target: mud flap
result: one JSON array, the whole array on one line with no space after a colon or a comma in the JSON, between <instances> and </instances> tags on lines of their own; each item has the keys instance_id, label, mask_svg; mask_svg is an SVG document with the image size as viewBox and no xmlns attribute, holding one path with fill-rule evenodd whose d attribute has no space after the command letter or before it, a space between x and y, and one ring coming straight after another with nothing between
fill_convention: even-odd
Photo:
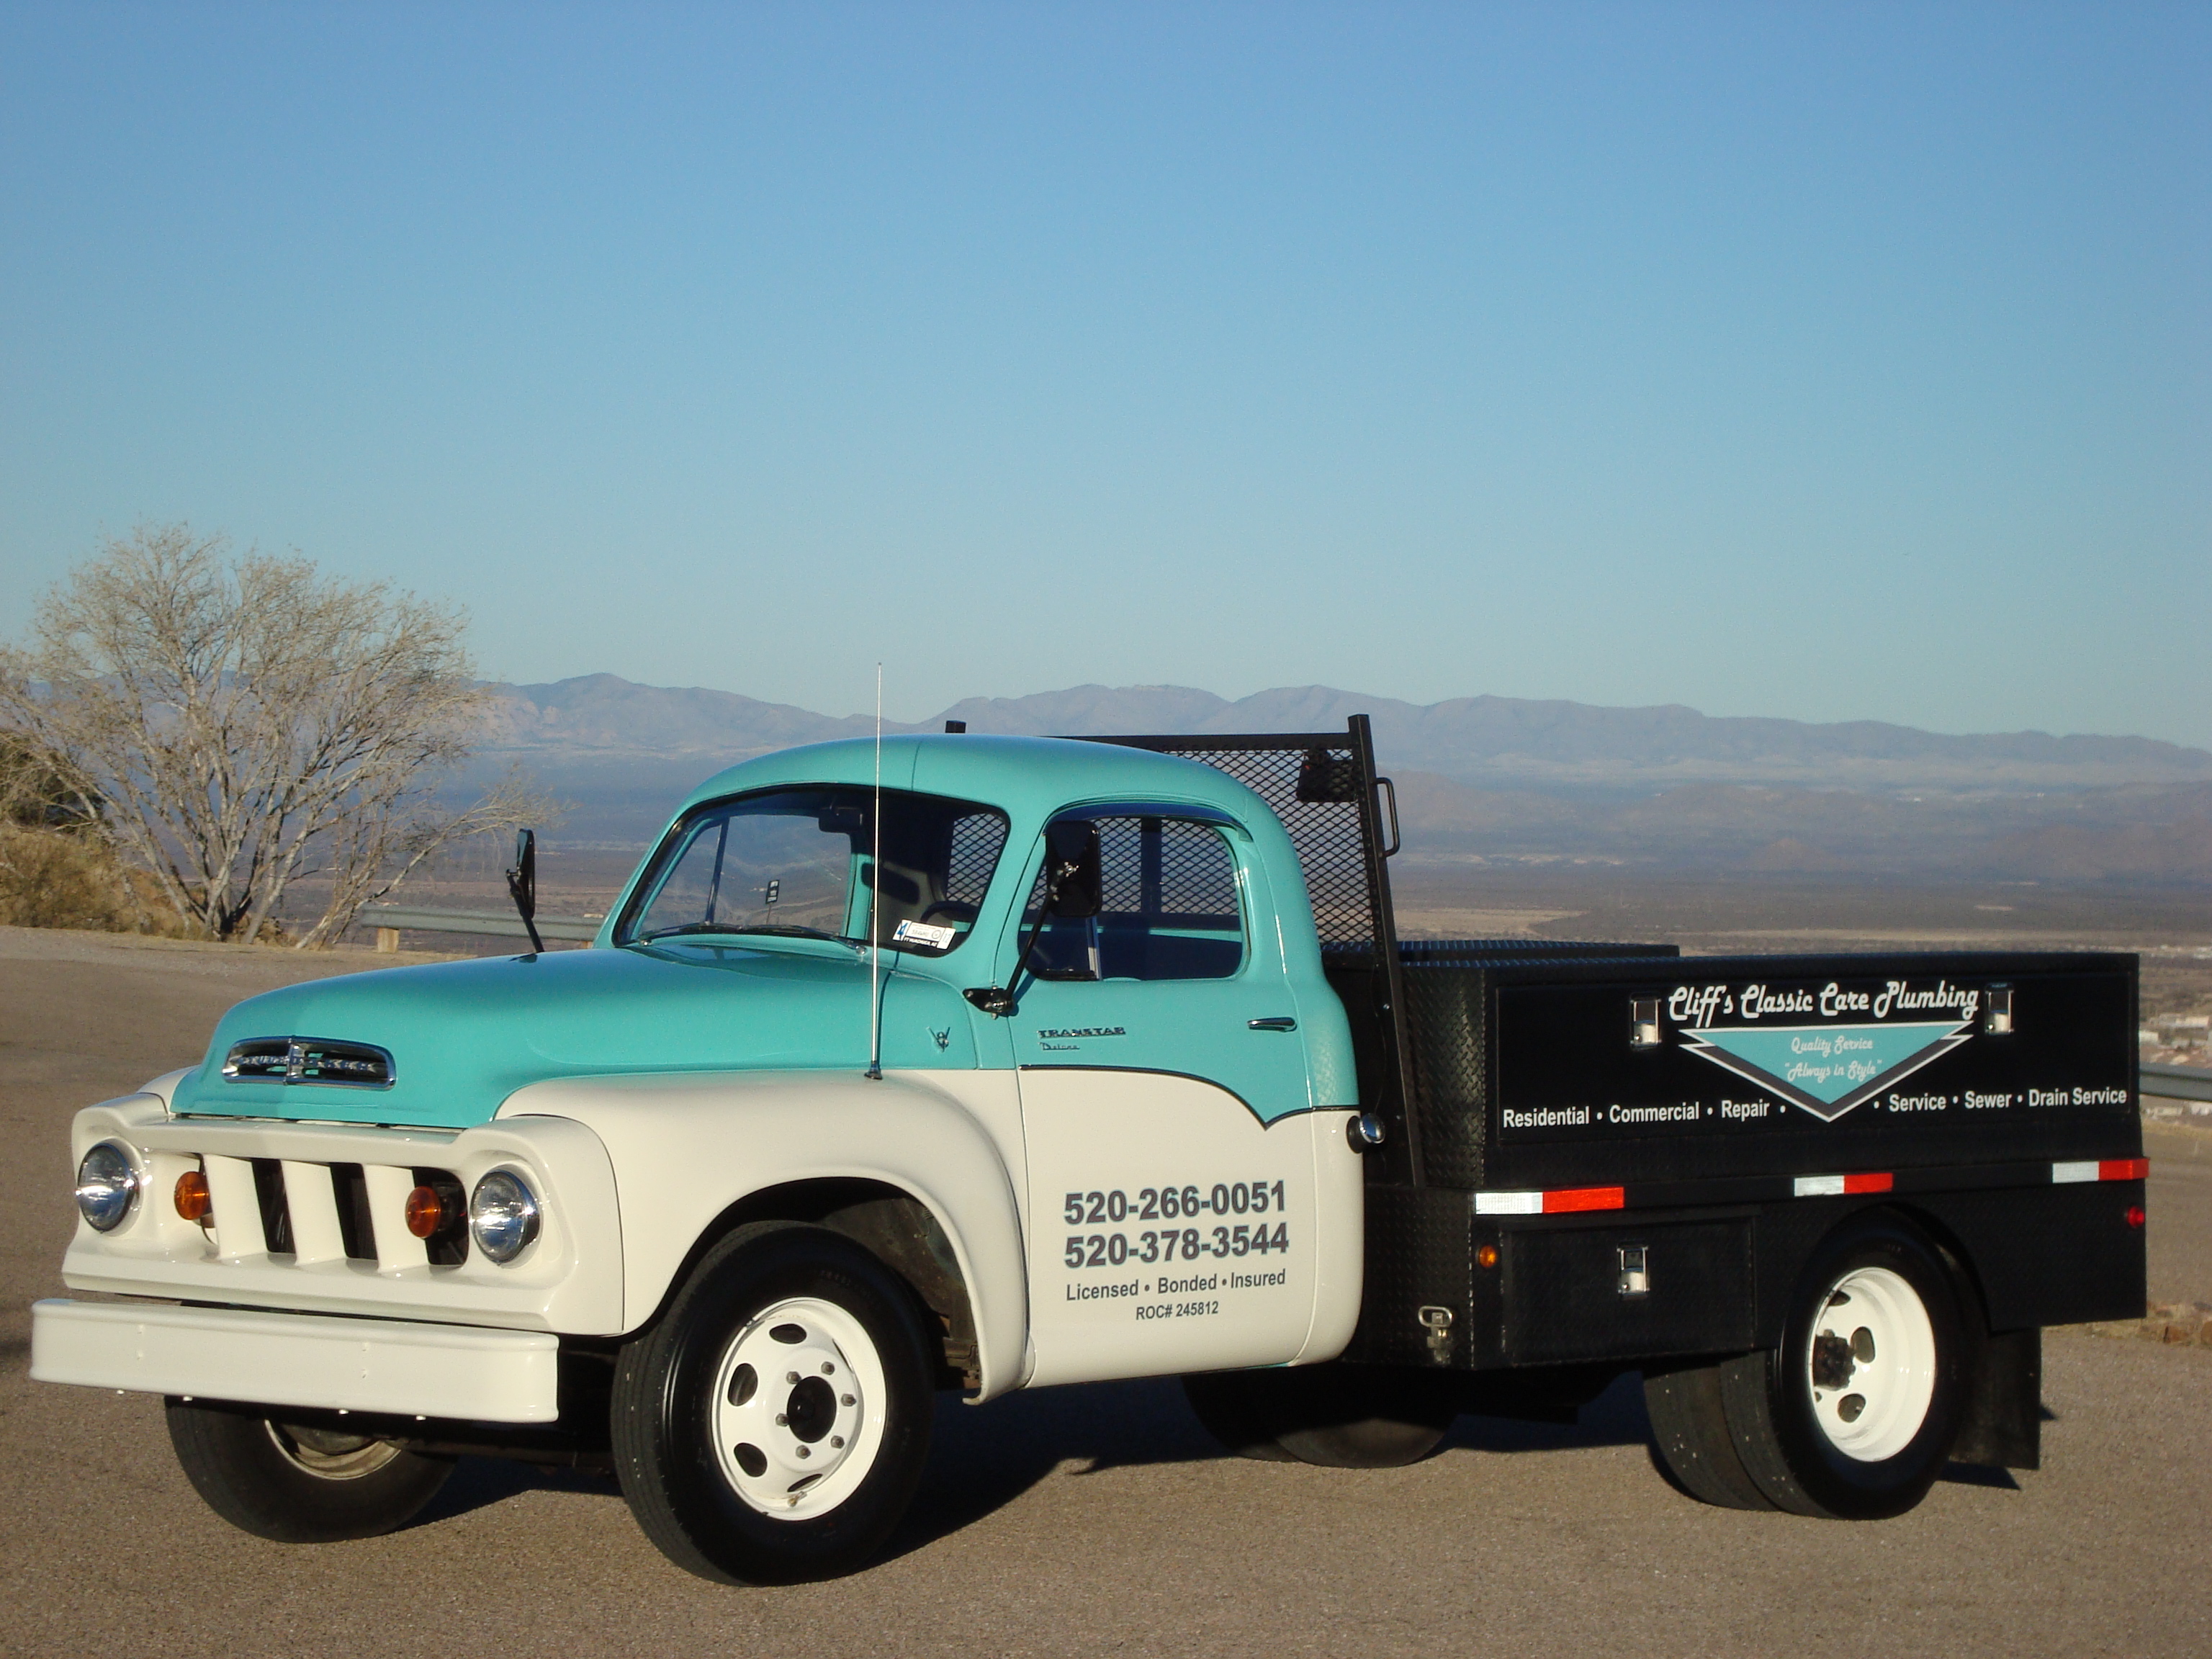
<instances>
[{"instance_id":1,"label":"mud flap","mask_svg":"<svg viewBox=\"0 0 2212 1659\"><path fill-rule=\"evenodd\" d=\"M2042 1419L2040 1328L2031 1328L1990 1334L1985 1340L1963 1422L1951 1456L1954 1462L1985 1467L2033 1470L2040 1468L2039 1438Z\"/></svg>"}]
</instances>

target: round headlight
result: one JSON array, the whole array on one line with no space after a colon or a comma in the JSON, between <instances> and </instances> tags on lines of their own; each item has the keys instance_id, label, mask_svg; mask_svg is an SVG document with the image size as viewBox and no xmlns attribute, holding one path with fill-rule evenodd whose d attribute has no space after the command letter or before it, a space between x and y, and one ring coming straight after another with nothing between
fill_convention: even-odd
<instances>
[{"instance_id":1,"label":"round headlight","mask_svg":"<svg viewBox=\"0 0 2212 1659\"><path fill-rule=\"evenodd\" d=\"M136 1165L123 1147L113 1142L101 1142L88 1152L79 1167L76 1195L80 1212L89 1224L101 1232L112 1231L128 1217L138 1198L142 1180Z\"/></svg>"},{"instance_id":2,"label":"round headlight","mask_svg":"<svg viewBox=\"0 0 2212 1659\"><path fill-rule=\"evenodd\" d=\"M477 1249L496 1263L511 1262L537 1238L540 1225L540 1211L534 1194L520 1177L508 1170L495 1170L483 1176L477 1184L469 1204L471 1231Z\"/></svg>"}]
</instances>

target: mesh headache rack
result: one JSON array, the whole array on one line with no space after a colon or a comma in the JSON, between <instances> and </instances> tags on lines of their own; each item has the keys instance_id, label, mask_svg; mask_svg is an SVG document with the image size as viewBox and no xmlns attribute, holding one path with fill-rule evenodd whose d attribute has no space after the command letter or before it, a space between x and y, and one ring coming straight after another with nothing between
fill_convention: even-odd
<instances>
[{"instance_id":1,"label":"mesh headache rack","mask_svg":"<svg viewBox=\"0 0 2212 1659\"><path fill-rule=\"evenodd\" d=\"M1385 1121L1387 1138L1381 1156L1369 1160L1370 1179L1394 1185L1424 1185L1430 1180L1419 1113L1407 1111L1407 1101L1425 1095L1408 1028L1407 972L1510 960L1676 955L1672 945L1523 939L1399 940L1386 863L1401 847L1394 786L1376 773L1370 718L1355 714L1343 732L1259 734L1164 734L1086 738L1168 754L1211 765L1255 791L1285 825L1301 863L1328 978L1345 1005L1353 1029L1361 1102Z\"/></svg>"},{"instance_id":2,"label":"mesh headache rack","mask_svg":"<svg viewBox=\"0 0 2212 1659\"><path fill-rule=\"evenodd\" d=\"M1300 862L1326 966L1353 1024L1361 1097L1386 1123L1386 1139L1376 1173L1398 1183L1419 1181L1419 1137L1403 1106L1410 1064L1403 1031L1392 1012L1401 1003L1401 970L1385 860L1398 850L1395 789L1376 773L1370 720L1352 715L1344 732L1238 735L1166 734L1093 737L1087 739L1170 754L1212 766L1255 790L1286 828ZM1390 842L1383 842L1383 802L1389 799Z\"/></svg>"}]
</instances>

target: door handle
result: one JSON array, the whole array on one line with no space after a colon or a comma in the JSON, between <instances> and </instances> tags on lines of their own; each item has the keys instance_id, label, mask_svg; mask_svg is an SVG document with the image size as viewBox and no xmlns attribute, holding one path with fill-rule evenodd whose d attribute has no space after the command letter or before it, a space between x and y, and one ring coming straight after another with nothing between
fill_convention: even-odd
<instances>
[{"instance_id":1,"label":"door handle","mask_svg":"<svg viewBox=\"0 0 2212 1659\"><path fill-rule=\"evenodd\" d=\"M1296 1030L1297 1022L1294 1018L1283 1016L1255 1018L1248 1021L1248 1029L1257 1031L1278 1031L1285 1032Z\"/></svg>"}]
</instances>

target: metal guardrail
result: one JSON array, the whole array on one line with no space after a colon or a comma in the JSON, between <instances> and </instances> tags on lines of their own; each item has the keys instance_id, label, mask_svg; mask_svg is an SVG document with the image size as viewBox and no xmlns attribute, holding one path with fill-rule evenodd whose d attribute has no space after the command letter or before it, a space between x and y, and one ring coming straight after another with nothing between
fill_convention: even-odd
<instances>
[{"instance_id":1,"label":"metal guardrail","mask_svg":"<svg viewBox=\"0 0 2212 1659\"><path fill-rule=\"evenodd\" d=\"M512 909L477 911L379 904L364 907L359 914L359 923L377 928L379 951L393 951L398 948L398 934L403 931L441 932L527 939L527 930L519 915ZM539 915L535 919L540 936L548 940L588 941L596 937L603 923L599 919Z\"/></svg>"},{"instance_id":2,"label":"metal guardrail","mask_svg":"<svg viewBox=\"0 0 2212 1659\"><path fill-rule=\"evenodd\" d=\"M2212 1069L2146 1061L2139 1066L2141 1093L2144 1096L2178 1101L2212 1103Z\"/></svg>"}]
</instances>

